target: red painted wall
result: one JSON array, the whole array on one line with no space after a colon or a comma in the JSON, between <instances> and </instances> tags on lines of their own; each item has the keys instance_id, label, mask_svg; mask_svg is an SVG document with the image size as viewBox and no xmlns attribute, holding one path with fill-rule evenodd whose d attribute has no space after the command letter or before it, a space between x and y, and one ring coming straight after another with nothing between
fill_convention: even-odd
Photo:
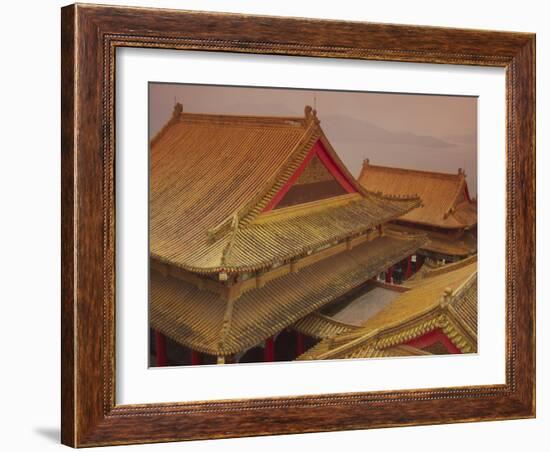
<instances>
[{"instance_id":1,"label":"red painted wall","mask_svg":"<svg viewBox=\"0 0 550 452\"><path fill-rule=\"evenodd\" d=\"M320 159L328 170L348 193L352 193L357 191L353 185L346 177L339 167L330 156L320 140L318 140L312 147L300 165L286 183L265 207L263 211L264 212L270 211L277 205L303 172L315 154Z\"/></svg>"},{"instance_id":2,"label":"red painted wall","mask_svg":"<svg viewBox=\"0 0 550 452\"><path fill-rule=\"evenodd\" d=\"M435 329L404 344L420 349L422 349L438 342L441 342L445 347L449 353L454 354L461 354L461 352L452 342L442 331L441 329Z\"/></svg>"}]
</instances>

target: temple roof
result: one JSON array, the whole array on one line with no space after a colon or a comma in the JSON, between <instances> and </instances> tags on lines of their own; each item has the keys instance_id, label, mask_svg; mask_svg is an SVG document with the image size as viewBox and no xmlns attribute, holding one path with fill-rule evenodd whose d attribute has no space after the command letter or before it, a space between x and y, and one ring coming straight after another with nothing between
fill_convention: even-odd
<instances>
[{"instance_id":1,"label":"temple roof","mask_svg":"<svg viewBox=\"0 0 550 452\"><path fill-rule=\"evenodd\" d=\"M444 256L451 256L463 258L477 253L477 239L471 231L466 231L456 237L443 231L437 230L427 230L428 242L422 249ZM418 228L412 227L408 225L400 224L392 224L387 226L392 230L410 233L418 232Z\"/></svg>"},{"instance_id":2,"label":"temple roof","mask_svg":"<svg viewBox=\"0 0 550 452\"><path fill-rule=\"evenodd\" d=\"M364 162L358 179L365 189L389 195L419 195L422 201L422 207L412 210L404 215L399 219L409 222L449 229L470 227L477 224L477 203L469 199L465 174L460 168L457 174L452 174L372 165L367 158Z\"/></svg>"},{"instance_id":3,"label":"temple roof","mask_svg":"<svg viewBox=\"0 0 550 452\"><path fill-rule=\"evenodd\" d=\"M453 263L441 264L426 261L422 266L419 271L415 273L412 277L403 282L402 287L410 289L423 285L427 282L431 281L433 277L446 274L447 273L451 273L459 269L470 266L477 262L477 254Z\"/></svg>"},{"instance_id":4,"label":"temple roof","mask_svg":"<svg viewBox=\"0 0 550 452\"><path fill-rule=\"evenodd\" d=\"M314 312L309 315L301 319L293 325L293 329L308 336L318 339L323 339L333 337L340 334L350 332L355 330L359 327L342 322L336 320L319 312Z\"/></svg>"},{"instance_id":5,"label":"temple roof","mask_svg":"<svg viewBox=\"0 0 550 452\"><path fill-rule=\"evenodd\" d=\"M302 355L299 359L335 359L355 357L371 357L373 349L379 350L402 345L433 330L440 329L463 353L477 351L477 262L473 261L466 265L456 266L419 281L412 289L405 292L377 314L369 319L362 326L325 339Z\"/></svg>"},{"instance_id":6,"label":"temple roof","mask_svg":"<svg viewBox=\"0 0 550 452\"><path fill-rule=\"evenodd\" d=\"M283 259L310 252L327 242L361 232L402 215L421 204L417 197L385 196L367 191L357 182L342 163L321 129L314 110L306 106L305 117L263 117L197 114L184 113L181 105L177 104L171 119L151 142L150 239L152 258L197 273L235 272L266 268ZM315 145L321 145L352 193L296 207L287 207L265 212L295 174Z\"/></svg>"},{"instance_id":7,"label":"temple roof","mask_svg":"<svg viewBox=\"0 0 550 452\"><path fill-rule=\"evenodd\" d=\"M293 329L299 332L318 339L330 338L343 333L357 330L363 324L396 298L403 292L410 289L399 285L384 283L376 280L369 282L344 298L328 305L320 310L301 319L293 325Z\"/></svg>"},{"instance_id":8,"label":"temple roof","mask_svg":"<svg viewBox=\"0 0 550 452\"><path fill-rule=\"evenodd\" d=\"M151 274L150 322L152 328L161 332L177 342L192 349L214 355L227 355L239 352L256 345L307 315L352 290L394 263L409 255L425 242L425 237L384 236L361 244L352 249L314 263L294 273L290 273L270 281L260 288L249 290L231 304L216 295L172 276L164 276L154 270Z\"/></svg>"}]
</instances>

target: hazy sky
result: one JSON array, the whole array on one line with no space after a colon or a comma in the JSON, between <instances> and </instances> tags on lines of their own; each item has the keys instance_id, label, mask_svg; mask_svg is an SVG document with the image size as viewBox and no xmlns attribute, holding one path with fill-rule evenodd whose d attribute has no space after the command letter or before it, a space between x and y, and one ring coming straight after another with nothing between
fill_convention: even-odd
<instances>
[{"instance_id":1,"label":"hazy sky","mask_svg":"<svg viewBox=\"0 0 550 452\"><path fill-rule=\"evenodd\" d=\"M152 137L164 125L171 115L175 101L182 102L184 111L198 113L303 116L305 105L316 105L318 118L325 133L339 155L354 175L358 176L363 159L368 158L374 164L456 173L459 167L465 169L471 195L476 196L477 189L477 98L467 97L397 94L359 92L258 88L151 83L149 92L150 110L150 133Z\"/></svg>"}]
</instances>

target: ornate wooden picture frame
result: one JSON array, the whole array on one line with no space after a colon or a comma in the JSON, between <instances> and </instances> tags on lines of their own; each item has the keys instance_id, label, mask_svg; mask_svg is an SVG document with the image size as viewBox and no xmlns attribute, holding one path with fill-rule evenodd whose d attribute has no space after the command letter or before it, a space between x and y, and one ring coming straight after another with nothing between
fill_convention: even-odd
<instances>
[{"instance_id":1,"label":"ornate wooden picture frame","mask_svg":"<svg viewBox=\"0 0 550 452\"><path fill-rule=\"evenodd\" d=\"M533 34L350 22L84 5L76 4L62 8L62 404L62 443L75 447L341 430L535 417L535 38ZM180 402L139 405L116 405L115 399L115 82L116 48L133 47L392 61L502 67L506 72L506 384L477 386L199 402Z\"/></svg>"}]
</instances>

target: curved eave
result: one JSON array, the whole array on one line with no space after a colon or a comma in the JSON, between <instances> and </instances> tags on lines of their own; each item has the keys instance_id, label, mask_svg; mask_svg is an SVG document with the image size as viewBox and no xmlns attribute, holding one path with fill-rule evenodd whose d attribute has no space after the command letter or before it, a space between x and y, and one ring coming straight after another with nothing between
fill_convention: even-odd
<instances>
[{"instance_id":1,"label":"curved eave","mask_svg":"<svg viewBox=\"0 0 550 452\"><path fill-rule=\"evenodd\" d=\"M469 223L462 224L456 225L449 225L444 223L424 221L412 220L407 219L402 217L396 219L399 221L405 223L412 226L416 225L436 228L443 229L448 231L457 230L462 230L471 228L477 225L477 221Z\"/></svg>"},{"instance_id":2,"label":"curved eave","mask_svg":"<svg viewBox=\"0 0 550 452\"><path fill-rule=\"evenodd\" d=\"M391 237L382 237L303 268L295 273L290 273L267 282L265 286L247 292L234 302L230 327L223 331L227 302L215 294L198 288L179 279L154 273L151 279L150 316L151 326L184 346L213 355L230 355L252 347L348 292L376 275L384 269L413 252L423 243L421 239L402 240Z\"/></svg>"},{"instance_id":3,"label":"curved eave","mask_svg":"<svg viewBox=\"0 0 550 452\"><path fill-rule=\"evenodd\" d=\"M237 231L232 245L231 258L222 264L222 255L216 264L209 266L202 266L166 258L151 252L151 257L161 263L201 274L253 272L269 268L275 264L306 256L319 249L336 242L341 242L351 237L357 237L382 224L397 218L405 212L417 207L421 201L392 200L387 203L374 202L362 199L353 203L331 209L317 211L312 214L300 215L292 218L263 223L253 223ZM384 214L370 219L361 209L367 211L384 208ZM225 240L229 242L227 235Z\"/></svg>"},{"instance_id":4,"label":"curved eave","mask_svg":"<svg viewBox=\"0 0 550 452\"><path fill-rule=\"evenodd\" d=\"M477 271L474 263L451 272L435 276L422 281L411 290L406 292L375 316L367 321L361 328L325 339L298 358L308 360L315 359L332 359L362 356L360 350L383 349L396 346L422 336L439 328L462 353L471 353L477 349ZM447 300L443 299L444 289L447 283L456 287Z\"/></svg>"}]
</instances>

